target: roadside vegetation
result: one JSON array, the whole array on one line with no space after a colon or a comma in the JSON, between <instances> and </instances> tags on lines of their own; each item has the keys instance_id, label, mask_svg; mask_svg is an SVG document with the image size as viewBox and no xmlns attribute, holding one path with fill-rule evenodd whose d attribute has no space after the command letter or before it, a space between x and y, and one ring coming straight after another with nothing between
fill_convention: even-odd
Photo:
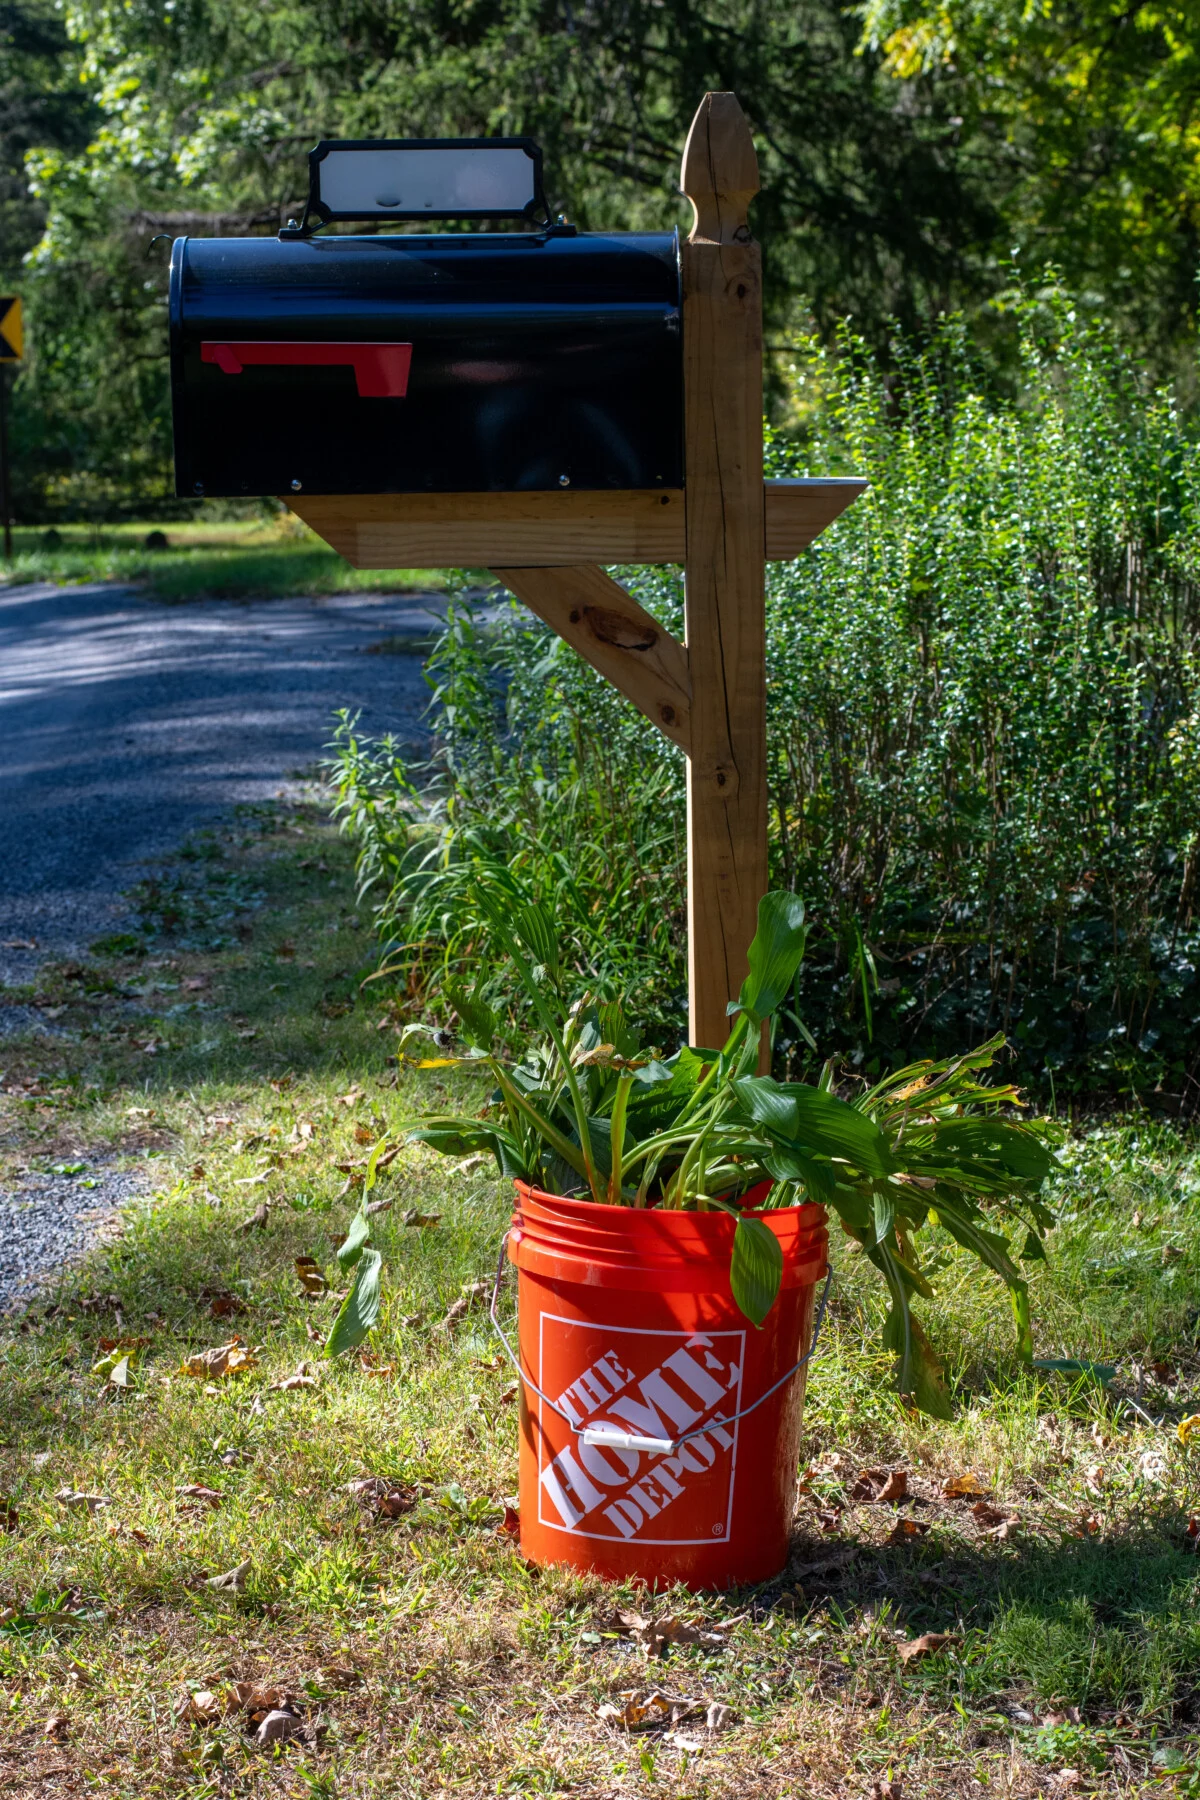
<instances>
[{"instance_id":1,"label":"roadside vegetation","mask_svg":"<svg viewBox=\"0 0 1200 1800\"><path fill-rule=\"evenodd\" d=\"M387 1260L381 1320L361 1354L326 1362L320 1350L346 1282L333 1255L354 1213L372 1143L416 1110L469 1107L482 1096L457 1070L414 1071L396 1059L404 992L362 979L377 965L368 912L354 902L352 851L314 804L239 813L227 830L200 838L137 893L128 926L91 955L1 997L24 1031L2 1039L3 1185L19 1193L31 1170L85 1182L116 1168L137 1181L115 1236L7 1320L0 1341L6 1399L0 1462L0 1782L17 1799L93 1788L108 1795L484 1796L514 1794L862 1796L1196 1791L1200 1642L1197 1456L1186 1421L1200 1410L1196 1145L1178 1128L1115 1120L1072 1135L1051 1198L1061 1217L1030 1280L1036 1354L1068 1366L1031 1372L1015 1358L1007 1301L947 1239L928 1322L945 1352L958 1411L948 1423L906 1413L878 1352L879 1285L839 1232L832 1317L810 1374L796 1536L787 1575L761 1589L722 1597L618 1591L522 1564L509 1531L516 1478L513 1382L482 1305L511 1196L474 1157L457 1164L410 1145L379 1179L371 1231Z\"/></svg>"},{"instance_id":2,"label":"roadside vegetation","mask_svg":"<svg viewBox=\"0 0 1200 1800\"><path fill-rule=\"evenodd\" d=\"M1200 802L1200 601L1196 557L1200 468L1194 433L1173 391L1150 389L1136 368L1054 283L1015 300L1025 378L1019 399L1004 396L978 365L959 323L946 322L925 351L899 343L897 376L848 333L835 353L812 341L798 348L791 390L808 439L804 458L780 440L771 451L775 474L860 472L872 489L796 562L768 566L768 737L772 882L804 898L810 926L805 962L775 1039L780 1069L815 1073L831 1052L869 1079L918 1055L955 1055L1002 1030L1019 1049L1021 1076L1048 1106L1130 1105L1190 1116L1200 1099L1200 890L1197 886ZM634 992L637 1015L670 1038L682 1031L685 1003L684 757L547 630L516 607L499 630L458 619L432 657L436 757L422 768L344 724L339 740L340 809L360 848L360 874L398 978L430 1005L461 974L502 969L494 932L469 899L478 868L504 862L562 919L578 971L606 991ZM621 578L672 629L682 634L682 586L672 571L631 569Z\"/></svg>"}]
</instances>

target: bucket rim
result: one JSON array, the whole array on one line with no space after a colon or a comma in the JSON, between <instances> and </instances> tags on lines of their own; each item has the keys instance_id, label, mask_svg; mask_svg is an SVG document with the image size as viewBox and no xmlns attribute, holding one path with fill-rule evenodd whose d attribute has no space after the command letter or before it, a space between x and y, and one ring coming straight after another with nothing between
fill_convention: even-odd
<instances>
[{"instance_id":1,"label":"bucket rim","mask_svg":"<svg viewBox=\"0 0 1200 1800\"><path fill-rule=\"evenodd\" d=\"M704 1213L692 1208L665 1208L655 1205L638 1208L557 1195L519 1177L513 1177L513 1185L521 1201L529 1201L585 1219L594 1219L601 1226L608 1220L614 1227L620 1219L636 1223L651 1217L657 1220L689 1220L702 1226L707 1221L734 1223L724 1211ZM825 1222L826 1208L818 1202L805 1201L784 1207L765 1207L759 1204L741 1210L749 1216L782 1219L797 1218L806 1213L820 1216L821 1223ZM747 1195L769 1192L774 1183L769 1177L746 1190Z\"/></svg>"}]
</instances>

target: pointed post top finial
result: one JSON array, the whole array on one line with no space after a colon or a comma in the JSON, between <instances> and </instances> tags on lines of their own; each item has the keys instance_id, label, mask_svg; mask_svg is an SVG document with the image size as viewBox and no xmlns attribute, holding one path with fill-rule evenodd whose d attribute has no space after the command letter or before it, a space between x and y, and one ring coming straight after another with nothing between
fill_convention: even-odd
<instances>
[{"instance_id":1,"label":"pointed post top finial","mask_svg":"<svg viewBox=\"0 0 1200 1800\"><path fill-rule=\"evenodd\" d=\"M693 205L694 219L689 241L726 243L751 241L747 219L749 202L759 190L758 166L751 131L735 94L731 92L707 92L691 124L682 159L681 188Z\"/></svg>"}]
</instances>

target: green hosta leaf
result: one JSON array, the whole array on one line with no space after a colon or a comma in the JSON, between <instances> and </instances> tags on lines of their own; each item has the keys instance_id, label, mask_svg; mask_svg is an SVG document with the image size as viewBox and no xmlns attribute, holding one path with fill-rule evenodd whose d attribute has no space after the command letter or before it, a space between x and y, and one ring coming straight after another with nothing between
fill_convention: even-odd
<instances>
[{"instance_id":1,"label":"green hosta leaf","mask_svg":"<svg viewBox=\"0 0 1200 1800\"><path fill-rule=\"evenodd\" d=\"M905 1301L902 1308L893 1303L883 1333L884 1348L894 1351L898 1359L898 1384L901 1395L911 1401L921 1412L946 1420L953 1416L953 1403L943 1380L942 1369L921 1325Z\"/></svg>"},{"instance_id":2,"label":"green hosta leaf","mask_svg":"<svg viewBox=\"0 0 1200 1800\"><path fill-rule=\"evenodd\" d=\"M1094 1379L1103 1385L1112 1381L1118 1373L1117 1366L1100 1363L1084 1359L1031 1359L1032 1367L1042 1370L1067 1375L1081 1375Z\"/></svg>"},{"instance_id":3,"label":"green hosta leaf","mask_svg":"<svg viewBox=\"0 0 1200 1800\"><path fill-rule=\"evenodd\" d=\"M556 981L560 971L560 956L558 942L552 918L546 909L536 902L514 908L510 916L512 928L537 965L542 965Z\"/></svg>"},{"instance_id":4,"label":"green hosta leaf","mask_svg":"<svg viewBox=\"0 0 1200 1800\"><path fill-rule=\"evenodd\" d=\"M1046 1260L1046 1253L1041 1239L1034 1231L1028 1231L1020 1255L1021 1260L1027 1262Z\"/></svg>"},{"instance_id":5,"label":"green hosta leaf","mask_svg":"<svg viewBox=\"0 0 1200 1800\"><path fill-rule=\"evenodd\" d=\"M792 1148L776 1149L762 1157L763 1166L777 1181L802 1182L811 1200L821 1204L838 1204L834 1197L834 1185L833 1172L827 1163L822 1163ZM864 1208L863 1220L865 1224L866 1213Z\"/></svg>"},{"instance_id":6,"label":"green hosta leaf","mask_svg":"<svg viewBox=\"0 0 1200 1800\"><path fill-rule=\"evenodd\" d=\"M831 1094L806 1084L778 1083L768 1077L742 1077L731 1083L746 1114L775 1138L779 1146L845 1160L869 1175L885 1176L896 1166L885 1135L869 1117Z\"/></svg>"},{"instance_id":7,"label":"green hosta leaf","mask_svg":"<svg viewBox=\"0 0 1200 1800\"><path fill-rule=\"evenodd\" d=\"M443 990L460 1021L465 1034L473 1045L486 1052L490 1049L499 1027L497 1016L481 997L479 983L469 994L456 984L446 983Z\"/></svg>"},{"instance_id":8,"label":"green hosta leaf","mask_svg":"<svg viewBox=\"0 0 1200 1800\"><path fill-rule=\"evenodd\" d=\"M738 1308L759 1328L777 1298L783 1273L783 1257L778 1239L761 1220L744 1216L739 1218L735 1234L730 1276L733 1295Z\"/></svg>"},{"instance_id":9,"label":"green hosta leaf","mask_svg":"<svg viewBox=\"0 0 1200 1800\"><path fill-rule=\"evenodd\" d=\"M940 1161L947 1154L957 1160L965 1158L988 1165L1014 1180L1041 1183L1053 1169L1056 1160L1039 1140L1020 1126L993 1119L981 1118L965 1118L937 1123L932 1130L932 1157Z\"/></svg>"},{"instance_id":10,"label":"green hosta leaf","mask_svg":"<svg viewBox=\"0 0 1200 1800\"><path fill-rule=\"evenodd\" d=\"M382 1258L377 1249L362 1249L354 1284L335 1320L325 1348L327 1356L334 1357L362 1343L375 1324L380 1310Z\"/></svg>"},{"instance_id":11,"label":"green hosta leaf","mask_svg":"<svg viewBox=\"0 0 1200 1800\"><path fill-rule=\"evenodd\" d=\"M873 1207L875 1236L878 1243L884 1243L891 1237L895 1220L895 1207L893 1197L884 1190L877 1189L874 1195L874 1203Z\"/></svg>"},{"instance_id":12,"label":"green hosta leaf","mask_svg":"<svg viewBox=\"0 0 1200 1800\"><path fill-rule=\"evenodd\" d=\"M360 1209L352 1220L346 1237L336 1254L338 1262L343 1269L351 1268L359 1259L370 1237L370 1227L365 1211Z\"/></svg>"},{"instance_id":13,"label":"green hosta leaf","mask_svg":"<svg viewBox=\"0 0 1200 1800\"><path fill-rule=\"evenodd\" d=\"M757 930L748 952L749 973L742 986L736 1009L746 1012L755 1022L761 1022L771 1015L789 991L804 954L806 932L804 924L805 911L803 901L792 893L776 890L765 895L759 904Z\"/></svg>"}]
</instances>

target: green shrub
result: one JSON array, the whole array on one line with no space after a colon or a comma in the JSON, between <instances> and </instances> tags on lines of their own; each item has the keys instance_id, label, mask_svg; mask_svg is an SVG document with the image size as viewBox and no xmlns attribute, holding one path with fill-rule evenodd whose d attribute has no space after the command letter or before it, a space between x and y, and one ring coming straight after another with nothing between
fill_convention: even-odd
<instances>
[{"instance_id":1,"label":"green shrub","mask_svg":"<svg viewBox=\"0 0 1200 1800\"><path fill-rule=\"evenodd\" d=\"M769 451L775 472L859 472L872 490L801 559L768 570L768 683L772 881L803 893L814 927L795 1009L783 1012L776 1053L798 1073L821 1046L867 1076L910 1056L959 1050L1003 1029L1019 1048L1021 1078L1064 1093L1151 1093L1184 1108L1196 1094L1200 1029L1196 866L1200 812L1200 712L1196 676L1200 611L1200 456L1173 394L1149 390L1099 327L1083 324L1057 289L1020 301L1024 385L1015 399L986 391L958 322L945 322L925 352L901 346L897 384L847 332L834 352L800 344L795 369L797 410L808 426L804 457L778 440ZM450 938L440 925L446 895L477 856L506 860L571 923L572 953L598 984L634 970L640 1011L679 1031L684 985L683 759L543 627L517 613L486 631L460 613L433 658L435 764L397 779L388 756L340 732L341 808L360 825L364 876L388 873L381 911L395 966L418 993L438 966L476 960L488 938L479 919ZM682 587L672 572L631 570L621 576L673 630L681 627Z\"/></svg>"}]
</instances>

